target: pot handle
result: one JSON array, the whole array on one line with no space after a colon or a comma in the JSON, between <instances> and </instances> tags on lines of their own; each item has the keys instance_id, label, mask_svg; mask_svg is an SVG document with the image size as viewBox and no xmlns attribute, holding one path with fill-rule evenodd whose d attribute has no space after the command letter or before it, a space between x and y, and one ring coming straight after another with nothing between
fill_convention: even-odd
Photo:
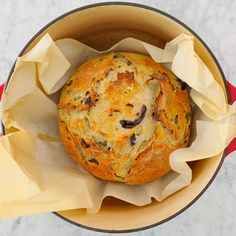
<instances>
[{"instance_id":1,"label":"pot handle","mask_svg":"<svg viewBox=\"0 0 236 236\"><path fill-rule=\"evenodd\" d=\"M0 85L0 103L1 101L2 95L5 87L5 83L4 83ZM2 134L0 130L0 132L0 137ZM0 122L1 122L1 121L0 120Z\"/></svg>"},{"instance_id":2,"label":"pot handle","mask_svg":"<svg viewBox=\"0 0 236 236\"><path fill-rule=\"evenodd\" d=\"M4 83L0 85L0 100L1 102L2 95L4 90L5 84L6 83Z\"/></svg>"},{"instance_id":3,"label":"pot handle","mask_svg":"<svg viewBox=\"0 0 236 236\"><path fill-rule=\"evenodd\" d=\"M228 89L229 95L230 104L232 105L236 100L236 87L232 85L229 81L226 80L226 84ZM224 158L225 157L226 157L232 152L236 150L236 136L230 143L228 146L225 150Z\"/></svg>"},{"instance_id":4,"label":"pot handle","mask_svg":"<svg viewBox=\"0 0 236 236\"><path fill-rule=\"evenodd\" d=\"M228 89L230 102L231 106L236 100L236 87L232 85L229 81L226 80L226 85Z\"/></svg>"}]
</instances>

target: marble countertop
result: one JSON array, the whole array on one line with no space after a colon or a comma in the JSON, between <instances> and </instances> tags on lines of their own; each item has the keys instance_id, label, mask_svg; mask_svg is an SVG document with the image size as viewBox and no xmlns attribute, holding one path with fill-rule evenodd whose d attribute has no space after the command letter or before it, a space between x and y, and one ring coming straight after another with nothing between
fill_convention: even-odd
<instances>
[{"instance_id":1,"label":"marble countertop","mask_svg":"<svg viewBox=\"0 0 236 236\"><path fill-rule=\"evenodd\" d=\"M236 152L228 157L214 182L199 200L182 214L170 221L158 227L141 232L128 234L131 236L152 235L198 236L220 236L224 235L231 236L236 235L236 227L235 223L236 215L236 177L235 173L236 167ZM220 63L228 80L236 85L236 49L235 45L236 39L236 1L232 0L149 0L136 0L135 2L144 4L161 9L166 12L171 14L184 22L200 35L212 50ZM47 23L58 16L74 8L85 5L103 1L89 0L72 0L68 1L62 0L7 0L0 0L0 82L6 80L11 67L16 57L27 42L37 31ZM101 233L97 233L82 229L68 223L56 217L55 215L49 213L39 215L0 220L0 236L28 236L55 235L59 236L66 235L102 235Z\"/></svg>"}]
</instances>

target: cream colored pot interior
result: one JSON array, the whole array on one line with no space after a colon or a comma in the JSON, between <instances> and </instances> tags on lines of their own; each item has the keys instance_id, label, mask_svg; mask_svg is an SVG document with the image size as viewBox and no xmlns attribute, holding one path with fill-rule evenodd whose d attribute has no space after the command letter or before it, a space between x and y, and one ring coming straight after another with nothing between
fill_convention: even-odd
<instances>
[{"instance_id":1,"label":"cream colored pot interior","mask_svg":"<svg viewBox=\"0 0 236 236\"><path fill-rule=\"evenodd\" d=\"M152 10L142 8L137 6L121 5L104 5L80 10L70 14L56 21L41 33L31 44L25 51L29 50L45 33L49 33L54 40L67 37L76 39L88 45L97 49L106 49L123 38L130 37L134 37L158 46L163 46L165 43L183 32L191 34L188 30L175 21L166 16ZM210 181L217 169L221 161L221 156L190 164L193 170L193 180L190 186L178 192L160 203L153 201L152 204L142 207L137 207L115 199L109 198L105 199L102 209L98 214L92 215L86 215L85 210L72 210L59 212L60 215L76 223L86 226L103 230L131 230L156 224L170 217L180 211L193 201L201 192ZM224 87L223 80L215 62L209 53L201 43L196 39L195 49L214 75L216 80Z\"/></svg>"}]
</instances>

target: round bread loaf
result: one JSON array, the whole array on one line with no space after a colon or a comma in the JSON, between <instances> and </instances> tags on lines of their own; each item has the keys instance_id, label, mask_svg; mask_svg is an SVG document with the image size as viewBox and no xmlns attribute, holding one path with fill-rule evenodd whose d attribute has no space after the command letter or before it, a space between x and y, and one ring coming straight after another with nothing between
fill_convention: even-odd
<instances>
[{"instance_id":1,"label":"round bread loaf","mask_svg":"<svg viewBox=\"0 0 236 236\"><path fill-rule=\"evenodd\" d=\"M89 60L80 66L62 90L58 108L58 123L62 141L70 156L86 170L100 179L123 182L129 184L141 184L149 182L166 174L170 171L169 158L170 153L176 149L186 147L189 139L191 118L191 109L186 84L175 77L168 69L157 63L148 56L133 53L119 52L113 52Z\"/></svg>"}]
</instances>

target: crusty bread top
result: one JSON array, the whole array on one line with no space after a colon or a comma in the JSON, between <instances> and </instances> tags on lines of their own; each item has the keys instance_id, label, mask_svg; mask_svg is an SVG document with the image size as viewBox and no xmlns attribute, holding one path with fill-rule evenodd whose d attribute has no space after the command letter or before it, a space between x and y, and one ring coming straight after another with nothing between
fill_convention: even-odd
<instances>
[{"instance_id":1,"label":"crusty bread top","mask_svg":"<svg viewBox=\"0 0 236 236\"><path fill-rule=\"evenodd\" d=\"M82 64L63 88L58 106L58 120L62 141L71 157L85 169L99 178L133 184L145 183L160 177L167 173L170 169L169 162L169 154L176 149L187 145L190 133L191 111L186 84L179 80L166 68L152 60L150 57L139 54L121 52L117 53L113 52L89 60Z\"/></svg>"}]
</instances>

